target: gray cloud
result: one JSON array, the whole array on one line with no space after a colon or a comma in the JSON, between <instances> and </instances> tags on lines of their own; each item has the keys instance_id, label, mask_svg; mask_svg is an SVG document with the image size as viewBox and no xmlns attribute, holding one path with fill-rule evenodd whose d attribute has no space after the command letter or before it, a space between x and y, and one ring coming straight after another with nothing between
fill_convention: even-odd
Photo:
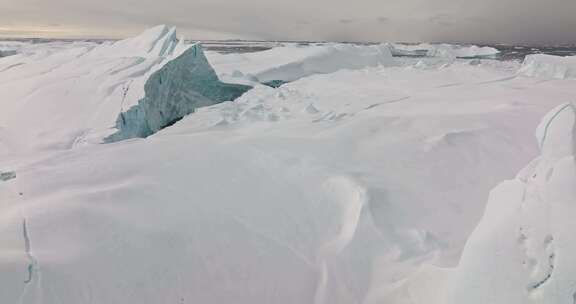
<instances>
[{"instance_id":1,"label":"gray cloud","mask_svg":"<svg viewBox=\"0 0 576 304\"><path fill-rule=\"evenodd\" d=\"M294 1L276 0L164 0L52 0L48 1L32 0L0 0L0 33L41 31L48 36L51 30L60 35L79 35L122 36L131 35L147 27L160 23L173 24L179 27L179 32L190 38L252 38L282 40L343 40L366 41L416 41L542 43L576 43L576 0L407 0L402 1L386 0L362 0L354 1L334 0ZM52 24L60 26L45 26Z\"/></svg>"},{"instance_id":2,"label":"gray cloud","mask_svg":"<svg viewBox=\"0 0 576 304\"><path fill-rule=\"evenodd\" d=\"M387 23L389 20L389 18L385 17L377 17L377 22L382 23Z\"/></svg>"},{"instance_id":3,"label":"gray cloud","mask_svg":"<svg viewBox=\"0 0 576 304\"><path fill-rule=\"evenodd\" d=\"M451 26L455 26L457 25L452 15L447 14L439 14L434 16L433 16L428 20L432 23L436 25L447 27Z\"/></svg>"}]
</instances>

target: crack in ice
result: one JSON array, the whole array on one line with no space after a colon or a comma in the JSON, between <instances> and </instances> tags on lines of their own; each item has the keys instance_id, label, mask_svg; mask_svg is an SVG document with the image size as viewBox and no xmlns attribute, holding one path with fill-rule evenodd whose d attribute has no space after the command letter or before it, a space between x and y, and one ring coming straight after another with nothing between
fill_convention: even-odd
<instances>
[{"instance_id":1,"label":"crack in ice","mask_svg":"<svg viewBox=\"0 0 576 304\"><path fill-rule=\"evenodd\" d=\"M24 247L25 253L28 259L29 263L27 267L28 276L24 283L28 284L29 283L33 280L34 272L34 270L37 264L37 262L31 251L31 244L29 235L28 231L27 222L25 218L23 220L22 227L24 243Z\"/></svg>"}]
</instances>

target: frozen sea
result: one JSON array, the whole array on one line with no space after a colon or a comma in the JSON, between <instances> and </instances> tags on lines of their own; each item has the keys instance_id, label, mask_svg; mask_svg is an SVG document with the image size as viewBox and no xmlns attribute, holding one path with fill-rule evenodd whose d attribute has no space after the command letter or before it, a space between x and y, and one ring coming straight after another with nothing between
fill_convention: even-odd
<instances>
[{"instance_id":1,"label":"frozen sea","mask_svg":"<svg viewBox=\"0 0 576 304\"><path fill-rule=\"evenodd\" d=\"M317 304L506 304L573 303L576 283L576 204L576 58L575 47L431 44L234 41L205 41L200 45L178 39L175 27L157 26L131 38L117 41L83 40L0 40L0 304L156 304L160 303Z\"/></svg>"},{"instance_id":2,"label":"frozen sea","mask_svg":"<svg viewBox=\"0 0 576 304\"><path fill-rule=\"evenodd\" d=\"M238 40L189 40L188 43L200 42L206 50L227 54L234 53L248 53L268 50L282 45L293 44L302 46L326 44L328 42L314 41L260 41ZM477 44L480 46L492 47L498 49L501 53L494 58L501 60L523 60L527 55L534 54L545 54L559 56L576 56L576 45L520 45L498 44ZM22 42L36 44L60 42L65 43L70 43L80 41L87 41L96 43L100 43L111 40L101 39L49 39L39 38L27 39L29 38L15 39L13 38L5 41ZM341 42L344 43L362 45L374 45L379 43L373 42L374 43L364 42L360 43L350 42ZM469 44L450 43L453 45L468 46ZM404 43L407 45L414 45L414 43ZM8 55L0 53L0 57Z\"/></svg>"}]
</instances>

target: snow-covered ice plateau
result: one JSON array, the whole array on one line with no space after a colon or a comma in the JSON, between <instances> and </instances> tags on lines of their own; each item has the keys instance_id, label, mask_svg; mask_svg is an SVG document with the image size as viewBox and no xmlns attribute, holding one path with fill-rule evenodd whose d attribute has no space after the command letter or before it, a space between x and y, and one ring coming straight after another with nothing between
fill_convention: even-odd
<instances>
[{"instance_id":1,"label":"snow-covered ice plateau","mask_svg":"<svg viewBox=\"0 0 576 304\"><path fill-rule=\"evenodd\" d=\"M576 127L574 57L530 56L522 63L490 59L498 50L471 46L419 45L284 44L263 51L244 54L204 51L201 45L185 43L170 26L158 26L136 37L114 42L54 42L42 44L0 42L0 50L13 52L0 60L0 303L44 304L271 303L287 304L414 303L438 304L475 303L481 304L573 303L576 292L574 229Z\"/></svg>"}]
</instances>

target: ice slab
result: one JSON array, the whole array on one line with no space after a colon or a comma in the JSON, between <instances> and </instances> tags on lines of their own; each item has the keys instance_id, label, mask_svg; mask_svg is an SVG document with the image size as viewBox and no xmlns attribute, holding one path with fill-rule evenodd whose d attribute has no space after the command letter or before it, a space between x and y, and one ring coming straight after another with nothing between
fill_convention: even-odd
<instances>
[{"instance_id":1,"label":"ice slab","mask_svg":"<svg viewBox=\"0 0 576 304\"><path fill-rule=\"evenodd\" d=\"M446 44L418 44L414 45L404 44L393 44L392 53L396 56L426 56L431 57L454 58L491 58L500 53L497 49L490 47L482 47L474 45L469 46L465 46Z\"/></svg>"},{"instance_id":2,"label":"ice slab","mask_svg":"<svg viewBox=\"0 0 576 304\"><path fill-rule=\"evenodd\" d=\"M229 79L250 77L262 83L281 82L288 82L313 75L320 74L327 74L342 70L353 70L379 66L392 66L396 65L388 44L370 46L334 43L314 46L304 46L288 45L261 52L246 54L230 54L224 55L212 52L207 55L221 78Z\"/></svg>"},{"instance_id":3,"label":"ice slab","mask_svg":"<svg viewBox=\"0 0 576 304\"><path fill-rule=\"evenodd\" d=\"M548 79L576 79L576 56L570 56L566 57L541 54L527 55L526 57L520 70L519 69L519 74L527 76Z\"/></svg>"}]
</instances>

